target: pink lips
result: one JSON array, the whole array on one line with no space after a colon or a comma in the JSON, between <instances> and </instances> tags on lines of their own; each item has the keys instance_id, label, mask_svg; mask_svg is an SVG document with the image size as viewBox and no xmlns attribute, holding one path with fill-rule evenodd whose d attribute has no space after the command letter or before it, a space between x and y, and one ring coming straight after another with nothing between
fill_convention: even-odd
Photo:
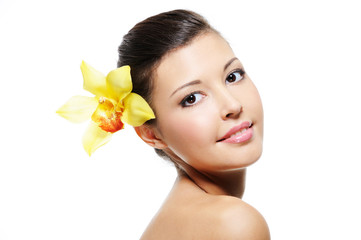
<instances>
[{"instance_id":1,"label":"pink lips","mask_svg":"<svg viewBox=\"0 0 361 240\"><path fill-rule=\"evenodd\" d=\"M252 138L253 134L253 130L252 125L253 125L251 121L246 121L232 128L219 140L216 142L233 143L242 143L247 141Z\"/></svg>"}]
</instances>

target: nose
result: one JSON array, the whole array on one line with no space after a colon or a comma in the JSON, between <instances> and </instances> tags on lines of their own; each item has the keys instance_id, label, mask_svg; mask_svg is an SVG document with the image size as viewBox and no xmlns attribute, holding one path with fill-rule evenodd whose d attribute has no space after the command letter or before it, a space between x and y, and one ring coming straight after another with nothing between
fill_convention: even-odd
<instances>
[{"instance_id":1,"label":"nose","mask_svg":"<svg viewBox=\"0 0 361 240\"><path fill-rule=\"evenodd\" d=\"M239 100L228 91L226 89L221 95L220 102L221 116L223 120L231 119L235 119L239 117L243 109L241 104Z\"/></svg>"}]
</instances>

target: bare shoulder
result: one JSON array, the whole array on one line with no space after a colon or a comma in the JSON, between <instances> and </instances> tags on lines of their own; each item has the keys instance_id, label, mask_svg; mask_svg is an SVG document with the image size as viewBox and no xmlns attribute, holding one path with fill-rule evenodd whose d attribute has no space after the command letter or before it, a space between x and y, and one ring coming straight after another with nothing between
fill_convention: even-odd
<instances>
[{"instance_id":1,"label":"bare shoulder","mask_svg":"<svg viewBox=\"0 0 361 240\"><path fill-rule=\"evenodd\" d=\"M261 214L253 207L241 200L233 197L223 196L218 196L211 205L207 214L209 218L214 220L211 237L215 239L240 240L244 239L253 240L270 240L270 235L267 223Z\"/></svg>"},{"instance_id":2,"label":"bare shoulder","mask_svg":"<svg viewBox=\"0 0 361 240\"><path fill-rule=\"evenodd\" d=\"M269 230L266 222L260 213L253 207L238 198L222 195L213 195L200 191L198 187L194 187L187 185L186 187L178 186L171 192L161 208L151 222L142 236L141 240L171 240L185 240L189 239L206 240L241 240L245 239L250 240L270 240Z\"/></svg>"}]
</instances>

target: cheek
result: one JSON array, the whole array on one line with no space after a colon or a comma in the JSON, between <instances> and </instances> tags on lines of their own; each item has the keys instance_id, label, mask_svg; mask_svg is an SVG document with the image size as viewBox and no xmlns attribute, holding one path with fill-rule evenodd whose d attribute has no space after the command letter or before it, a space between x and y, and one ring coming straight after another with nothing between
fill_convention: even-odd
<instances>
[{"instance_id":1,"label":"cheek","mask_svg":"<svg viewBox=\"0 0 361 240\"><path fill-rule=\"evenodd\" d=\"M256 112L255 113L259 120L257 121L260 121L263 125L263 108L261 99L257 90L258 89L255 89L254 94L255 98L253 104L254 104L254 108Z\"/></svg>"},{"instance_id":2,"label":"cheek","mask_svg":"<svg viewBox=\"0 0 361 240\"><path fill-rule=\"evenodd\" d=\"M259 130L260 136L263 136L263 108L260 96L256 88L255 86L249 93L250 94L248 97L248 98L253 100L249 101L247 106L248 111L251 111L252 115L255 119L257 126Z\"/></svg>"},{"instance_id":3,"label":"cheek","mask_svg":"<svg viewBox=\"0 0 361 240\"><path fill-rule=\"evenodd\" d=\"M168 115L166 120L163 124L162 133L168 144L170 148L172 148L178 152L183 155L186 151L190 151L193 149L198 149L203 147L216 138L214 131L211 131L215 128L212 114L208 111L203 111L206 109L198 108L197 110L187 109L181 110L175 114Z\"/></svg>"},{"instance_id":4,"label":"cheek","mask_svg":"<svg viewBox=\"0 0 361 240\"><path fill-rule=\"evenodd\" d=\"M250 105L250 109L253 110L255 115L259 117L263 116L263 109L261 100L258 92L257 89L252 90L254 91L250 91L250 94L249 99L253 99L250 101L249 100Z\"/></svg>"},{"instance_id":5,"label":"cheek","mask_svg":"<svg viewBox=\"0 0 361 240\"><path fill-rule=\"evenodd\" d=\"M258 121L263 121L263 109L261 99L258 91L254 84L250 80L245 88L248 90L242 92L240 101L243 106L247 108L247 111L251 113L253 117L256 117Z\"/></svg>"}]
</instances>

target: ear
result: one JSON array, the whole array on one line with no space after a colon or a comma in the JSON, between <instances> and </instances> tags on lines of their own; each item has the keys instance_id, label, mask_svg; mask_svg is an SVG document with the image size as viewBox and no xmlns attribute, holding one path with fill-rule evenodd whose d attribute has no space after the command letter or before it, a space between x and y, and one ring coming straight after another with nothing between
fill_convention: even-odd
<instances>
[{"instance_id":1,"label":"ear","mask_svg":"<svg viewBox=\"0 0 361 240\"><path fill-rule=\"evenodd\" d=\"M167 147L166 143L159 137L157 135L156 130L154 127L144 124L142 125L134 128L138 136L146 143L152 147L158 149L163 149Z\"/></svg>"}]
</instances>

